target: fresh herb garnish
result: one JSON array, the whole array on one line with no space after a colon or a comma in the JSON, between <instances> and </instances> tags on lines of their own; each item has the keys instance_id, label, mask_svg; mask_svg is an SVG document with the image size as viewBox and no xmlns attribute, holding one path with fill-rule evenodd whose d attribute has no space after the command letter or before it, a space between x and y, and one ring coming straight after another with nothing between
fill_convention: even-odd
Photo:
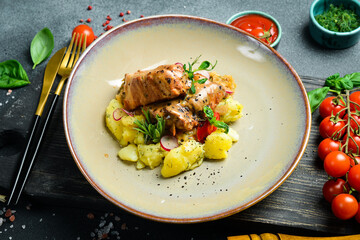
<instances>
[{"instance_id":1,"label":"fresh herb garnish","mask_svg":"<svg viewBox=\"0 0 360 240\"><path fill-rule=\"evenodd\" d=\"M145 138L146 142L150 142L148 141L151 140L155 143L159 142L161 137L164 135L165 127L165 120L164 118L159 116L160 115L156 115L156 122L154 125L151 121L151 119L150 114L148 110L146 112L143 108L142 111L145 118L145 120L141 120L141 121L136 119L134 122L138 127L134 129L145 134Z\"/></svg>"},{"instance_id":2,"label":"fresh herb garnish","mask_svg":"<svg viewBox=\"0 0 360 240\"><path fill-rule=\"evenodd\" d=\"M351 74L346 74L345 76L341 77L340 77L339 73L337 73L333 75L328 77L325 82L325 87L319 88L313 90L308 92L308 96L310 103L311 111L313 112L320 106L321 102L325 99L328 92L334 92L338 94L345 91L346 90L351 90L355 87L359 87L360 85L360 72L356 72Z\"/></svg>"},{"instance_id":3,"label":"fresh herb garnish","mask_svg":"<svg viewBox=\"0 0 360 240\"><path fill-rule=\"evenodd\" d=\"M14 60L6 60L8 61L1 62L0 65L0 88L7 88L5 89L20 87L29 84L30 82L26 73L26 72L22 66L18 61Z\"/></svg>"},{"instance_id":4,"label":"fresh herb garnish","mask_svg":"<svg viewBox=\"0 0 360 240\"><path fill-rule=\"evenodd\" d=\"M229 129L229 126L225 123L221 121L216 120L213 110L208 106L205 106L203 111L208 119L209 123L214 126L218 128L222 128L225 129L225 133L228 133Z\"/></svg>"},{"instance_id":5,"label":"fresh herb garnish","mask_svg":"<svg viewBox=\"0 0 360 240\"><path fill-rule=\"evenodd\" d=\"M54 38L52 33L51 32L48 28L44 28L36 34L31 43L30 50L31 57L34 64L33 69L40 63L49 57L54 47Z\"/></svg>"},{"instance_id":6,"label":"fresh herb garnish","mask_svg":"<svg viewBox=\"0 0 360 240\"><path fill-rule=\"evenodd\" d=\"M204 84L208 79L206 78L200 79L196 81L194 79L194 74L196 71L203 70L210 71L214 69L217 63L217 59L216 61L214 65L213 65L208 61L203 61L198 68L193 70L193 67L198 61L201 56L200 54L192 63L184 64L183 67L185 72L187 73L188 77L191 81L191 86L190 90L192 94L196 93L195 85L194 85L196 82L202 84Z\"/></svg>"},{"instance_id":7,"label":"fresh herb garnish","mask_svg":"<svg viewBox=\"0 0 360 240\"><path fill-rule=\"evenodd\" d=\"M343 5L337 6L336 6L332 4L331 3L329 9L323 12L322 14L315 16L315 18L321 26L331 31L338 32L349 32L353 30L354 30L360 26L360 18L354 11L349 9L345 9Z\"/></svg>"}]
</instances>

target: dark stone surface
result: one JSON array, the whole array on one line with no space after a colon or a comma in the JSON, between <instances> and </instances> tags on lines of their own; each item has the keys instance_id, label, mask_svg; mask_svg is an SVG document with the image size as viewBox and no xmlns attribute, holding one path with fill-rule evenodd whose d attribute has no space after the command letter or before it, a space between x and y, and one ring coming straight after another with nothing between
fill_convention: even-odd
<instances>
[{"instance_id":1,"label":"dark stone surface","mask_svg":"<svg viewBox=\"0 0 360 240\"><path fill-rule=\"evenodd\" d=\"M225 219L208 223L188 225L172 225L149 221L129 214L113 206L100 196L85 180L72 159L66 143L62 121L62 106L59 102L28 184L22 201L16 208L16 219L13 224L8 221L0 226L0 239L78 239L92 239L90 235L101 222L101 217L105 218L107 226L111 221L123 239L223 239L230 235L269 232L280 232L299 235L318 236L359 233L359 226L353 221L339 221L332 216L329 205L322 199L321 189L326 177L316 153L316 147L320 140L317 130L320 119L316 113L313 117L313 125L310 141L304 156L296 170L282 186L262 202L241 213ZM0 62L10 59L17 59L27 71L31 84L25 87L13 90L9 95L6 89L0 89L0 193L7 193L23 147L40 94L45 66L48 60L39 65L33 71L29 49L31 41L37 32L46 26L51 30L55 39L54 53L69 43L72 29L79 24L80 19L93 19L89 24L97 35L104 32L102 25L108 14L112 17L111 25L123 24L122 19L131 20L138 18L142 14L146 16L165 14L182 14L199 16L223 22L236 12L248 10L259 10L269 13L279 21L283 29L283 35L278 50L289 62L302 77L305 87L309 90L322 85L325 78L337 72L342 75L359 71L360 43L349 49L339 50L326 49L313 42L307 29L311 0L290 0L198 1L157 1L153 0L133 1L100 0L96 1L50 1L0 0ZM92 221L85 216L91 211L96 215ZM34 204L29 211L25 208L30 203ZM88 5L93 5L92 11L87 10ZM114 215L120 216L121 220L116 221ZM123 18L119 17L120 11L125 13ZM117 235L115 231L111 239L116 239ZM104 216L112 212L114 216ZM127 10L131 11L130 15L125 14Z\"/></svg>"}]
</instances>

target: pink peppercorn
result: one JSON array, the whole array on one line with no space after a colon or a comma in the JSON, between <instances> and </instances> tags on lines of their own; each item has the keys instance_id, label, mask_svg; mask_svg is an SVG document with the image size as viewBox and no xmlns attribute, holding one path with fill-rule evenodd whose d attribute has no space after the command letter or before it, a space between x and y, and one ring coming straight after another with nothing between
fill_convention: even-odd
<instances>
[{"instance_id":1,"label":"pink peppercorn","mask_svg":"<svg viewBox=\"0 0 360 240\"><path fill-rule=\"evenodd\" d=\"M91 18L89 18L86 20L89 24L91 22Z\"/></svg>"},{"instance_id":2,"label":"pink peppercorn","mask_svg":"<svg viewBox=\"0 0 360 240\"><path fill-rule=\"evenodd\" d=\"M124 13L122 11L119 16L122 17L124 16Z\"/></svg>"},{"instance_id":3,"label":"pink peppercorn","mask_svg":"<svg viewBox=\"0 0 360 240\"><path fill-rule=\"evenodd\" d=\"M129 15L130 13L131 15L131 11L129 9L126 13Z\"/></svg>"},{"instance_id":4,"label":"pink peppercorn","mask_svg":"<svg viewBox=\"0 0 360 240\"><path fill-rule=\"evenodd\" d=\"M80 23L83 23L85 21L82 19L80 19Z\"/></svg>"},{"instance_id":5,"label":"pink peppercorn","mask_svg":"<svg viewBox=\"0 0 360 240\"><path fill-rule=\"evenodd\" d=\"M107 20L111 21L112 19L109 14L106 18Z\"/></svg>"},{"instance_id":6,"label":"pink peppercorn","mask_svg":"<svg viewBox=\"0 0 360 240\"><path fill-rule=\"evenodd\" d=\"M110 21L108 19L105 23L106 25L110 23Z\"/></svg>"},{"instance_id":7,"label":"pink peppercorn","mask_svg":"<svg viewBox=\"0 0 360 240\"><path fill-rule=\"evenodd\" d=\"M140 18L143 18L144 16L145 15L140 15Z\"/></svg>"},{"instance_id":8,"label":"pink peppercorn","mask_svg":"<svg viewBox=\"0 0 360 240\"><path fill-rule=\"evenodd\" d=\"M123 22L127 22L127 21L124 17L122 20Z\"/></svg>"},{"instance_id":9,"label":"pink peppercorn","mask_svg":"<svg viewBox=\"0 0 360 240\"><path fill-rule=\"evenodd\" d=\"M92 10L92 6L90 4L87 9L90 10Z\"/></svg>"}]
</instances>

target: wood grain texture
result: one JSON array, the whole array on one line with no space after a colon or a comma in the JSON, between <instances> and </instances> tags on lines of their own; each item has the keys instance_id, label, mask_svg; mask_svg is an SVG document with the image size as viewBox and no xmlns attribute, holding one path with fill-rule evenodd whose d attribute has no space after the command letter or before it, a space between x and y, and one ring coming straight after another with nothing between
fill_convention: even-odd
<instances>
[{"instance_id":1,"label":"wood grain texture","mask_svg":"<svg viewBox=\"0 0 360 240\"><path fill-rule=\"evenodd\" d=\"M265 223L278 226L291 227L307 230L312 230L324 232L336 235L343 235L360 233L360 226L353 220L343 221L336 219L333 215L329 204L322 198L322 186L327 180L327 175L323 169L321 160L317 156L317 146L321 140L317 130L321 118L316 111L313 115L310 140L306 150L298 166L291 176L271 195L256 205L242 212L227 218L228 222L235 227L240 227L242 222L255 223ZM81 174L72 158L66 142L62 119L62 106L58 104L44 142L42 146L25 190L25 194L35 199L44 199L55 204L59 203L70 206L95 206L100 207L112 205L94 190ZM20 153L4 155L0 150L0 189L9 190L11 181ZM323 85L324 80L303 76L302 79L307 90L311 90ZM21 128L16 128L18 132L26 133L28 123L26 118ZM12 124L0 117L5 126L13 126ZM119 208L119 212L124 212Z\"/></svg>"},{"instance_id":2,"label":"wood grain texture","mask_svg":"<svg viewBox=\"0 0 360 240\"><path fill-rule=\"evenodd\" d=\"M258 235L254 234L237 236L231 236L226 239L231 240L358 240L360 239L360 235L339 236L335 237L309 237L297 236L282 234L277 234L265 233Z\"/></svg>"}]
</instances>

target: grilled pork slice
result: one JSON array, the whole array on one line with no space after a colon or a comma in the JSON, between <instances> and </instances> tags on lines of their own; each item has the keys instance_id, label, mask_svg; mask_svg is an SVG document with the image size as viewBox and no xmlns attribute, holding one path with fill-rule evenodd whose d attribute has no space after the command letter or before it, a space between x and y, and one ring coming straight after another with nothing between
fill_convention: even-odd
<instances>
[{"instance_id":1,"label":"grilled pork slice","mask_svg":"<svg viewBox=\"0 0 360 240\"><path fill-rule=\"evenodd\" d=\"M209 106L213 109L219 104L221 100L225 98L227 95L225 87L223 85L215 83L215 82L208 81L204 84L195 83L196 93L194 94L189 95L185 98L184 102L188 107L188 108L196 114L202 116L204 107Z\"/></svg>"},{"instance_id":2,"label":"grilled pork slice","mask_svg":"<svg viewBox=\"0 0 360 240\"><path fill-rule=\"evenodd\" d=\"M150 105L144 108L151 114L153 118L157 115L164 117L165 121L166 127L171 130L171 132L175 133L175 128L182 130L190 130L199 125L200 118L194 114L184 103L183 99L176 99L169 101Z\"/></svg>"},{"instance_id":3,"label":"grilled pork slice","mask_svg":"<svg viewBox=\"0 0 360 240\"><path fill-rule=\"evenodd\" d=\"M120 98L126 110L133 110L141 106L142 106L161 101L170 100L185 95L190 86L188 78L184 74L184 69L178 65L175 64L171 65L162 65L152 70L140 71L140 70L132 74L126 74L124 82L120 89Z\"/></svg>"}]
</instances>

